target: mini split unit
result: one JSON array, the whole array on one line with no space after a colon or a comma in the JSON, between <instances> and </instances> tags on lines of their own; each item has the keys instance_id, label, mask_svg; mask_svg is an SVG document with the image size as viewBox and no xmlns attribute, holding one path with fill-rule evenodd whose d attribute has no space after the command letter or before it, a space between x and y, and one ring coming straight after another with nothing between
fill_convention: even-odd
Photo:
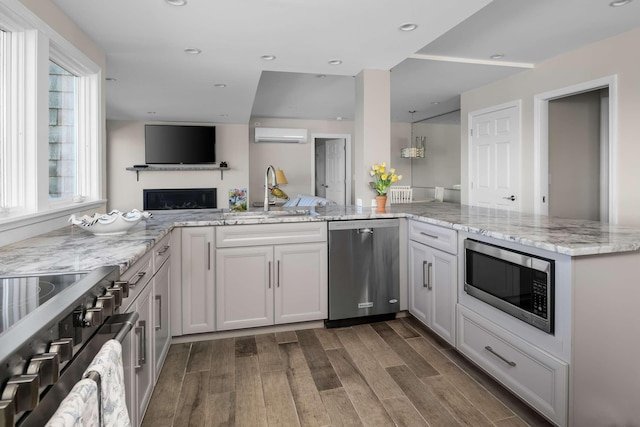
<instances>
[{"instance_id":1,"label":"mini split unit","mask_svg":"<svg viewBox=\"0 0 640 427\"><path fill-rule=\"evenodd\" d=\"M308 140L308 134L307 129L272 128L256 127L255 130L255 143L306 143Z\"/></svg>"}]
</instances>

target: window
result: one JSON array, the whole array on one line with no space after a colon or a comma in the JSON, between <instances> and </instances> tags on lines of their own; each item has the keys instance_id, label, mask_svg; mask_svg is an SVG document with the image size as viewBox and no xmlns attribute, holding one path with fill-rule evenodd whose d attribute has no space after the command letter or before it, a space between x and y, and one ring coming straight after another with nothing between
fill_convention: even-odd
<instances>
[{"instance_id":1,"label":"window","mask_svg":"<svg viewBox=\"0 0 640 427\"><path fill-rule=\"evenodd\" d=\"M103 168L102 142L103 132L101 68L83 52L56 32L20 2L0 2L0 232L48 220L57 221L71 213L104 205L102 180Z\"/></svg>"},{"instance_id":2,"label":"window","mask_svg":"<svg viewBox=\"0 0 640 427\"><path fill-rule=\"evenodd\" d=\"M76 110L77 106L77 77L50 60L49 65L49 200L72 199L77 193L77 118Z\"/></svg>"}]
</instances>

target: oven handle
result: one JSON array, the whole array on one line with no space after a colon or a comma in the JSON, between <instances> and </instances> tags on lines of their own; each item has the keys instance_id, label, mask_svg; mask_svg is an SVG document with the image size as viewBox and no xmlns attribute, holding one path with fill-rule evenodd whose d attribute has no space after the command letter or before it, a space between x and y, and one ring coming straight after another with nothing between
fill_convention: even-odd
<instances>
[{"instance_id":1,"label":"oven handle","mask_svg":"<svg viewBox=\"0 0 640 427\"><path fill-rule=\"evenodd\" d=\"M42 396L37 406L21 418L21 427L40 427L46 424L56 410L60 403L76 383L81 380L84 373L104 344L110 339L115 339L122 343L135 325L139 317L137 312L112 315L73 357L63 369L57 382Z\"/></svg>"}]
</instances>

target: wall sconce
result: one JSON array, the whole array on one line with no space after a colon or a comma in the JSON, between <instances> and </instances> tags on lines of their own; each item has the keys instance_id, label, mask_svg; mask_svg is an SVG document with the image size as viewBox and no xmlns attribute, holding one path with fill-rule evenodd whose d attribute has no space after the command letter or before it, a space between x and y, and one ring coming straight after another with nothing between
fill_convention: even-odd
<instances>
[{"instance_id":1,"label":"wall sconce","mask_svg":"<svg viewBox=\"0 0 640 427\"><path fill-rule=\"evenodd\" d=\"M425 158L425 154L426 136L416 136L415 138L416 142L414 147L414 144L409 147L401 149L401 158ZM409 112L411 115L411 124L413 124L413 116L416 111L411 109ZM410 139L410 145L412 140Z\"/></svg>"}]
</instances>

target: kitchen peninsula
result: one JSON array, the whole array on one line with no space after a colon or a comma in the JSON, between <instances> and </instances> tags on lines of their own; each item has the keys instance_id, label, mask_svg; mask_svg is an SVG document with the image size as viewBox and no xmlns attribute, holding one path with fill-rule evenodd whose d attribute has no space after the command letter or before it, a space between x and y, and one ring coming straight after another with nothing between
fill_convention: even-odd
<instances>
[{"instance_id":1,"label":"kitchen peninsula","mask_svg":"<svg viewBox=\"0 0 640 427\"><path fill-rule=\"evenodd\" d=\"M476 309L475 302L465 305L465 293L459 289L453 310L458 312L456 347L559 425L593 425L614 421L622 423L640 419L638 410L629 397L640 393L640 380L633 355L640 351L639 344L630 336L635 324L634 303L640 295L634 272L640 262L640 230L588 221L552 218L445 203L416 203L392 206L384 213L352 206L317 207L316 215L279 218L228 218L220 211L192 211L160 212L132 228L125 236L97 237L79 227L67 227L0 248L0 275L90 270L107 265L117 265L123 274L175 228L203 227L233 225L339 221L357 219L398 218L450 230L458 235L458 289L464 281L464 255L462 241L468 237L555 259L559 273L556 289L560 296L556 311L560 313L556 336L523 327L509 329L509 323L518 321L484 308ZM551 388L520 387L517 376L512 382L508 369L503 376L464 349L470 332L460 328L471 324L486 329L490 335L527 355L534 350L542 359L557 362L565 374L552 373ZM526 349L519 348L517 343L522 342ZM401 244L408 244L405 237Z\"/></svg>"}]
</instances>

